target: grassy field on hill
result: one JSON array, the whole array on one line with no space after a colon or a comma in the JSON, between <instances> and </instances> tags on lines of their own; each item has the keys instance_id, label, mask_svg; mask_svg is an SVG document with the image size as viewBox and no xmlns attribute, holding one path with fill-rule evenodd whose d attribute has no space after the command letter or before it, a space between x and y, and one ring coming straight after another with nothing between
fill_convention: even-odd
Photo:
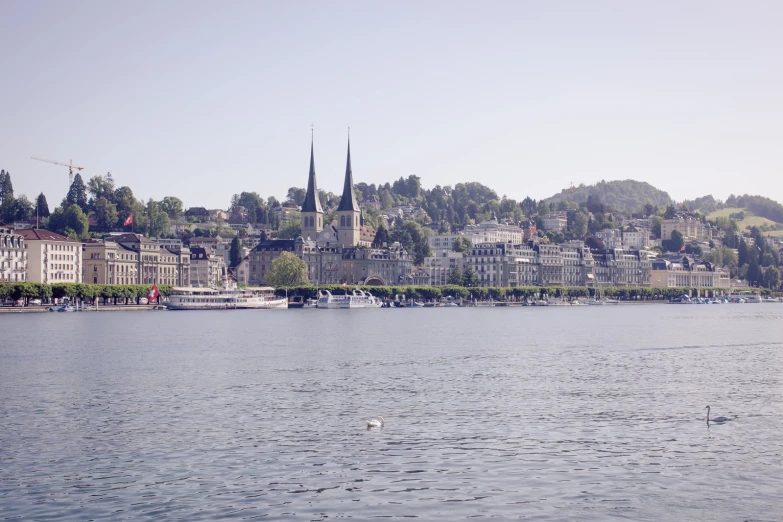
<instances>
[{"instance_id":1,"label":"grassy field on hill","mask_svg":"<svg viewBox=\"0 0 783 522\"><path fill-rule=\"evenodd\" d=\"M707 217L708 220L713 220L719 217L728 217L733 214L744 212L746 216L744 220L738 222L740 229L748 229L754 226L770 225L775 225L775 222L766 218L752 215L752 213L746 209L730 207L732 208L726 208L710 213ZM783 235L783 231L774 231L782 234L771 233L771 235Z\"/></svg>"}]
</instances>

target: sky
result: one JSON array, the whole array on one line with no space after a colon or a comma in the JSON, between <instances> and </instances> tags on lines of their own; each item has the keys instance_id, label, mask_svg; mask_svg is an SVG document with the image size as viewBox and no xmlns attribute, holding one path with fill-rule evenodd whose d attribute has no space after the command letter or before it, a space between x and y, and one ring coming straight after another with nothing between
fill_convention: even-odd
<instances>
[{"instance_id":1,"label":"sky","mask_svg":"<svg viewBox=\"0 0 783 522\"><path fill-rule=\"evenodd\" d=\"M319 188L341 193L349 126L354 182L383 183L416 173L426 188L476 180L513 199L544 198L575 184L624 179L647 181L679 200L711 194L722 200L732 193L761 194L783 202L783 1L686 1L420 2L270 2L137 1L133 2L4 0L0 6L0 167L11 173L16 195L45 193L51 207L68 191L67 168L32 160L32 156L80 164L84 178L111 172L118 186L129 185L138 199L180 197L188 207L228 208L231 195L245 190L282 199L290 186L306 187L312 124Z\"/></svg>"}]
</instances>

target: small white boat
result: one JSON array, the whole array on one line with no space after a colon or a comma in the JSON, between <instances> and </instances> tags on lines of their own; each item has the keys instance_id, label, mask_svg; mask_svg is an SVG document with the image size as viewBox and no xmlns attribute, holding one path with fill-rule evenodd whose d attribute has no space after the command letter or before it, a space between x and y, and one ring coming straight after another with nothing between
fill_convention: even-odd
<instances>
[{"instance_id":1,"label":"small white boat","mask_svg":"<svg viewBox=\"0 0 783 522\"><path fill-rule=\"evenodd\" d=\"M333 295L327 290L319 290L318 294L317 309L350 309L373 308L381 308L383 303L379 298L373 296L369 293L357 288L349 294L341 295Z\"/></svg>"}]
</instances>

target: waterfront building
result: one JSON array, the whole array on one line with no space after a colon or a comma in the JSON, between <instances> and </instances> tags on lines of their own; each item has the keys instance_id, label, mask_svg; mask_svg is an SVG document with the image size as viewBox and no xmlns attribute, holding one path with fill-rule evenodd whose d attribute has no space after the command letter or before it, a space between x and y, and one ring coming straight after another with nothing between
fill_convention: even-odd
<instances>
[{"instance_id":1,"label":"waterfront building","mask_svg":"<svg viewBox=\"0 0 783 522\"><path fill-rule=\"evenodd\" d=\"M625 250L621 248L593 252L594 266L594 278L596 286L611 287L650 287L651 267L651 262L649 253L645 251L633 250Z\"/></svg>"},{"instance_id":2,"label":"waterfront building","mask_svg":"<svg viewBox=\"0 0 783 522\"><path fill-rule=\"evenodd\" d=\"M24 237L9 227L0 227L0 282L16 282L25 281L27 276L27 253Z\"/></svg>"},{"instance_id":3,"label":"waterfront building","mask_svg":"<svg viewBox=\"0 0 783 522\"><path fill-rule=\"evenodd\" d=\"M119 234L107 234L103 240L88 240L82 247L83 282L90 284L156 284L178 286L185 286L189 284L189 269L190 263L189 250L180 243L150 239L138 234L123 233Z\"/></svg>"},{"instance_id":4,"label":"waterfront building","mask_svg":"<svg viewBox=\"0 0 783 522\"><path fill-rule=\"evenodd\" d=\"M442 249L440 250L434 250L434 254L424 258L423 265L428 271L430 278L428 285L433 286L443 286L448 284L450 273L459 267L460 272L464 272L465 266L465 258L462 252L455 252L451 250Z\"/></svg>"},{"instance_id":5,"label":"waterfront building","mask_svg":"<svg viewBox=\"0 0 783 522\"><path fill-rule=\"evenodd\" d=\"M27 281L45 283L72 282L77 283L82 282L82 264L81 243L50 231L39 229L22 229L16 231L24 240L24 246L27 251Z\"/></svg>"},{"instance_id":6,"label":"waterfront building","mask_svg":"<svg viewBox=\"0 0 783 522\"><path fill-rule=\"evenodd\" d=\"M342 279L349 283L376 285L408 284L412 282L411 277L413 265L412 257L407 252L399 243L394 243L386 248L370 248L362 247L344 248L342 252Z\"/></svg>"},{"instance_id":7,"label":"waterfront building","mask_svg":"<svg viewBox=\"0 0 783 522\"><path fill-rule=\"evenodd\" d=\"M218 255L210 248L200 247L190 247L190 286L197 287L221 288L223 279L226 274L226 264L222 256Z\"/></svg>"},{"instance_id":8,"label":"waterfront building","mask_svg":"<svg viewBox=\"0 0 783 522\"><path fill-rule=\"evenodd\" d=\"M272 268L272 262L280 256L282 252L291 252L301 259L305 244L304 240L298 241L291 239L269 239L259 243L256 247L250 254L250 273L249 278L250 284L256 285L265 283L264 276Z\"/></svg>"},{"instance_id":9,"label":"waterfront building","mask_svg":"<svg viewBox=\"0 0 783 522\"><path fill-rule=\"evenodd\" d=\"M729 273L708 262L698 262L687 256L674 256L669 258L660 258L652 261L651 286L657 288L728 288L732 287Z\"/></svg>"},{"instance_id":10,"label":"waterfront building","mask_svg":"<svg viewBox=\"0 0 783 522\"><path fill-rule=\"evenodd\" d=\"M139 252L123 246L113 241L89 240L82 247L83 263L83 282L90 284L116 284L131 285L138 284Z\"/></svg>"},{"instance_id":11,"label":"waterfront building","mask_svg":"<svg viewBox=\"0 0 783 522\"><path fill-rule=\"evenodd\" d=\"M673 219L664 219L661 224L661 240L667 240L671 239L671 234L676 230L681 233L685 241L697 240L702 241L708 241L712 240L712 229L709 223L702 223L701 219L697 215L685 212L678 212Z\"/></svg>"}]
</instances>

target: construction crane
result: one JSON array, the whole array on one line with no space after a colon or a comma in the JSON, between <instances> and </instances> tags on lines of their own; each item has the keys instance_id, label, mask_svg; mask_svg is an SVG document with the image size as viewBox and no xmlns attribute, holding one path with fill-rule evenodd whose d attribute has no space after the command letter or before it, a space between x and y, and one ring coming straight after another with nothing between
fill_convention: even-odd
<instances>
[{"instance_id":1,"label":"construction crane","mask_svg":"<svg viewBox=\"0 0 783 522\"><path fill-rule=\"evenodd\" d=\"M33 157L30 159L51 163L56 165L65 166L69 168L69 188L73 183L74 169L80 171L84 169L84 167L78 166L73 164L72 160L67 164L60 162L37 157Z\"/></svg>"}]
</instances>

